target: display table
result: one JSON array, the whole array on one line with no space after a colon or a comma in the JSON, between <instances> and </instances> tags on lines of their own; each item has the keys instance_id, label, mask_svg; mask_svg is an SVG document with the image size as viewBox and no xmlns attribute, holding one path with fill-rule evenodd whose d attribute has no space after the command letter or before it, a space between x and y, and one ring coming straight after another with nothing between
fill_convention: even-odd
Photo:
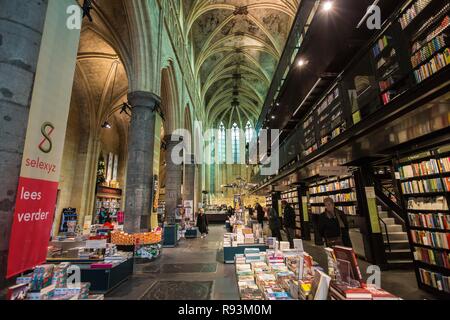
<instances>
[{"instance_id":1,"label":"display table","mask_svg":"<svg viewBox=\"0 0 450 320\"><path fill-rule=\"evenodd\" d=\"M104 294L109 292L128 279L133 274L134 266L134 259L131 258L111 268L107 268L91 269L91 264L94 263L103 261L86 260L76 259L48 259L47 262L52 264L56 264L64 262L68 262L81 268L81 282L91 284L90 291L95 294Z\"/></svg>"},{"instance_id":2,"label":"display table","mask_svg":"<svg viewBox=\"0 0 450 320\"><path fill-rule=\"evenodd\" d=\"M238 254L244 254L245 250L249 248L254 249L258 249L262 252L266 252L269 249L267 245L263 244L247 244L243 245L240 245L236 247L224 247L224 263L227 264L231 264L235 263L235 255Z\"/></svg>"}]
</instances>

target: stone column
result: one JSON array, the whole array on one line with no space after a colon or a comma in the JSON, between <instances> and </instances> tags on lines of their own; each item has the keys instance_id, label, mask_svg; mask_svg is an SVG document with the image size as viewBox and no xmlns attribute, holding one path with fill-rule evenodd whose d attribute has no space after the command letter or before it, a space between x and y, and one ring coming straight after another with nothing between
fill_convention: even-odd
<instances>
[{"instance_id":1,"label":"stone column","mask_svg":"<svg viewBox=\"0 0 450 320\"><path fill-rule=\"evenodd\" d=\"M125 207L125 222L124 231L131 233L141 232L149 230L152 205L152 196L153 160L155 136L155 125L156 115L155 106L160 104L160 98L151 93L145 92L134 92L129 94L129 102L133 107L131 123L129 131L128 152L127 179Z\"/></svg>"},{"instance_id":2,"label":"stone column","mask_svg":"<svg viewBox=\"0 0 450 320\"><path fill-rule=\"evenodd\" d=\"M184 192L183 199L185 200L194 201L195 195L195 159L194 155L188 155L184 158L186 159L184 177L185 175L184 184Z\"/></svg>"},{"instance_id":3,"label":"stone column","mask_svg":"<svg viewBox=\"0 0 450 320\"><path fill-rule=\"evenodd\" d=\"M175 210L177 206L181 204L182 198L181 190L182 178L182 164L174 164L172 157L172 153L175 147L181 143L178 141L171 141L172 137L171 135L165 137L166 144L167 148L166 155L166 161L167 167L166 171L165 198L165 205L167 218L166 221L173 221L175 214Z\"/></svg>"},{"instance_id":4,"label":"stone column","mask_svg":"<svg viewBox=\"0 0 450 320\"><path fill-rule=\"evenodd\" d=\"M1 143L0 152L0 170L3 174L0 186L0 287L4 286L4 281L11 228L23 152L33 87L47 7L47 1L35 0L0 0L0 139Z\"/></svg>"}]
</instances>

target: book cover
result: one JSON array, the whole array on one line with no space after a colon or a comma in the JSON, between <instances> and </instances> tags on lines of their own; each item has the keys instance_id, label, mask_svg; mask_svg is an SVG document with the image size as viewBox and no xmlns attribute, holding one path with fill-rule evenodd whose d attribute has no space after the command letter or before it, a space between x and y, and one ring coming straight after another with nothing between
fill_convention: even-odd
<instances>
[{"instance_id":1,"label":"book cover","mask_svg":"<svg viewBox=\"0 0 450 320\"><path fill-rule=\"evenodd\" d=\"M341 280L346 282L350 284L352 282L359 282L362 287L363 282L362 275L358 263L356 255L353 249L345 247L340 246L336 246L334 249L334 253L336 257L338 264L338 270L341 277ZM350 268L347 267L350 266Z\"/></svg>"},{"instance_id":2,"label":"book cover","mask_svg":"<svg viewBox=\"0 0 450 320\"><path fill-rule=\"evenodd\" d=\"M313 282L311 288L311 296L313 300L318 300L323 301L328 300L329 288L331 280L331 277L330 277L321 271L317 270L315 270L315 274Z\"/></svg>"}]
</instances>

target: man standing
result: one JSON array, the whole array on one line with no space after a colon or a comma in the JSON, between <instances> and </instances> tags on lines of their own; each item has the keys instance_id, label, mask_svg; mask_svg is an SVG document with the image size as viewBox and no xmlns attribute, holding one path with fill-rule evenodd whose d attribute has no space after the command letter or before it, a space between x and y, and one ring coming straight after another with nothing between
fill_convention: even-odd
<instances>
[{"instance_id":1,"label":"man standing","mask_svg":"<svg viewBox=\"0 0 450 320\"><path fill-rule=\"evenodd\" d=\"M266 211L268 212L269 228L270 228L272 237L275 237L280 242L282 241L281 230L280 232L281 225L280 221L279 216L275 209L267 206Z\"/></svg>"},{"instance_id":2,"label":"man standing","mask_svg":"<svg viewBox=\"0 0 450 320\"><path fill-rule=\"evenodd\" d=\"M264 220L265 216L264 211L262 207L259 203L256 203L255 209L256 209L257 216L257 220L260 225L261 225L262 229L264 228Z\"/></svg>"},{"instance_id":3,"label":"man standing","mask_svg":"<svg viewBox=\"0 0 450 320\"><path fill-rule=\"evenodd\" d=\"M282 208L284 213L283 222L284 226L288 239L291 248L294 248L294 243L293 241L295 237L295 230L296 226L295 219L295 212L294 210L286 200L282 200Z\"/></svg>"},{"instance_id":4,"label":"man standing","mask_svg":"<svg viewBox=\"0 0 450 320\"><path fill-rule=\"evenodd\" d=\"M325 208L325 212L320 215L318 220L319 230L319 234L321 238L324 238L328 247L331 247L339 245L343 245L347 247L352 247L352 245L349 236L349 227L348 223L347 218L344 212L336 208L335 209L335 205L334 200L330 198L326 198L324 201Z\"/></svg>"}]
</instances>

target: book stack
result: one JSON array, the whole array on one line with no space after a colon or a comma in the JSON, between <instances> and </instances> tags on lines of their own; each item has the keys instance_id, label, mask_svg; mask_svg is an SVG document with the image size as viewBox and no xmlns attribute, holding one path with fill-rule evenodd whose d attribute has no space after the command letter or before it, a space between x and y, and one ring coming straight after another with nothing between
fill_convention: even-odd
<instances>
[{"instance_id":1,"label":"book stack","mask_svg":"<svg viewBox=\"0 0 450 320\"><path fill-rule=\"evenodd\" d=\"M385 35L377 41L377 44L372 48L372 52L374 56L374 57L378 57L381 53L389 44L390 38L389 38Z\"/></svg>"},{"instance_id":2,"label":"book stack","mask_svg":"<svg viewBox=\"0 0 450 320\"><path fill-rule=\"evenodd\" d=\"M425 231L411 230L410 232L413 243L426 246L443 249L450 249L450 233L435 232Z\"/></svg>"},{"instance_id":3,"label":"book stack","mask_svg":"<svg viewBox=\"0 0 450 320\"><path fill-rule=\"evenodd\" d=\"M420 248L416 247L415 250L414 254L414 258L416 261L420 261L428 264L450 269L450 254L447 252L438 252L435 250L423 248Z\"/></svg>"},{"instance_id":4,"label":"book stack","mask_svg":"<svg viewBox=\"0 0 450 320\"><path fill-rule=\"evenodd\" d=\"M443 192L444 190L441 179L439 178L435 179L417 180L403 182L402 185L402 190L404 194L413 194L424 193L439 192Z\"/></svg>"},{"instance_id":5,"label":"book stack","mask_svg":"<svg viewBox=\"0 0 450 320\"><path fill-rule=\"evenodd\" d=\"M400 17L399 21L401 25L402 29L403 29L407 28L410 23L429 5L432 1L433 0L418 0Z\"/></svg>"},{"instance_id":6,"label":"book stack","mask_svg":"<svg viewBox=\"0 0 450 320\"><path fill-rule=\"evenodd\" d=\"M421 281L424 284L442 292L450 293L450 277L444 275L440 273L434 272L421 268L419 268L419 270Z\"/></svg>"},{"instance_id":7,"label":"book stack","mask_svg":"<svg viewBox=\"0 0 450 320\"><path fill-rule=\"evenodd\" d=\"M414 199L409 199L408 202L408 210L441 210L445 211L449 209L446 198L442 196L438 196L440 197L426 197Z\"/></svg>"},{"instance_id":8,"label":"book stack","mask_svg":"<svg viewBox=\"0 0 450 320\"><path fill-rule=\"evenodd\" d=\"M450 172L450 157L444 157L440 159L441 167L443 172Z\"/></svg>"},{"instance_id":9,"label":"book stack","mask_svg":"<svg viewBox=\"0 0 450 320\"><path fill-rule=\"evenodd\" d=\"M413 61L415 62L422 61L420 62L429 61L422 65L414 71L414 73L417 83L421 82L428 78L450 64L450 49L446 48L443 52L440 52L446 45L445 35L441 35L450 25L450 16L446 16L442 21L438 27L434 30L426 37L426 41L430 43L429 46L426 47L424 49L422 58L426 58L425 60L417 59L416 55L413 56ZM413 47L417 49L417 44ZM430 50L430 45L432 50Z\"/></svg>"},{"instance_id":10,"label":"book stack","mask_svg":"<svg viewBox=\"0 0 450 320\"><path fill-rule=\"evenodd\" d=\"M409 222L412 227L416 227L434 229L446 230L450 230L450 215L441 213L417 213L419 214L412 213L408 213L409 218Z\"/></svg>"},{"instance_id":11,"label":"book stack","mask_svg":"<svg viewBox=\"0 0 450 320\"><path fill-rule=\"evenodd\" d=\"M443 48L449 45L448 44L447 35L441 34L416 51L415 53L411 58L411 62L414 68L418 67L421 64L433 56L437 52ZM414 45L413 48L414 51Z\"/></svg>"},{"instance_id":12,"label":"book stack","mask_svg":"<svg viewBox=\"0 0 450 320\"><path fill-rule=\"evenodd\" d=\"M412 178L422 176L434 174L438 174L440 172L439 167L438 160L436 159L430 159L430 160L403 166L400 167L399 170L401 178L402 179Z\"/></svg>"}]
</instances>

